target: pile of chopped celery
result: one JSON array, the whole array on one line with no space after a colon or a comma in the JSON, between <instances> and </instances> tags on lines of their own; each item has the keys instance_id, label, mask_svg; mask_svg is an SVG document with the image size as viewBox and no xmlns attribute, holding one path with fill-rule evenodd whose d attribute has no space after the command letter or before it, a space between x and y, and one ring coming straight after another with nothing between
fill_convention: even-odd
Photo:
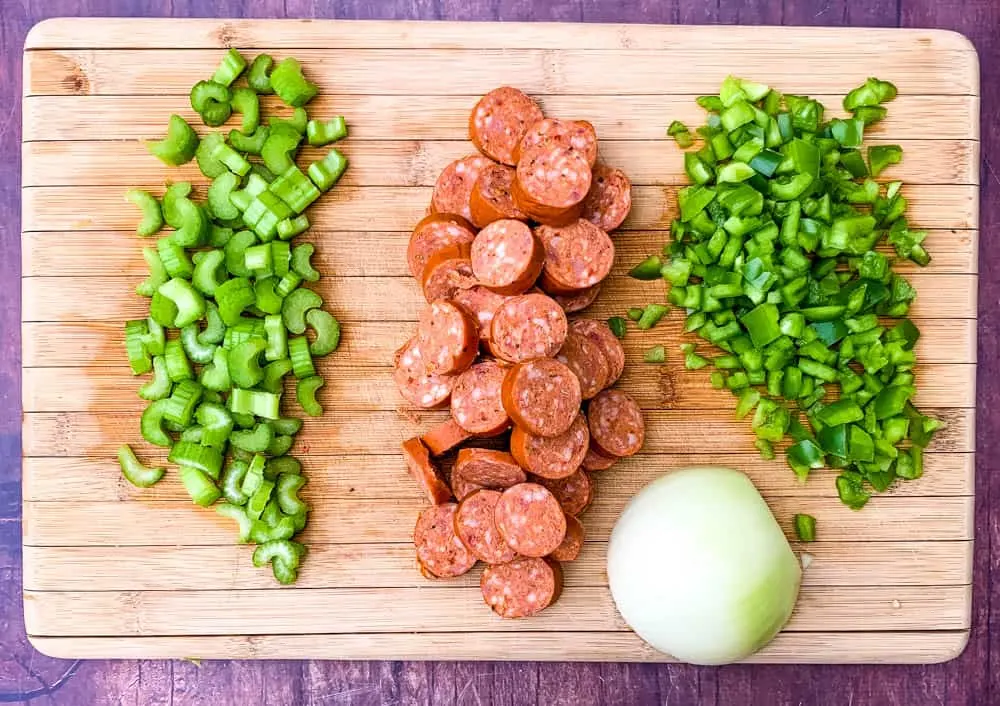
<instances>
[{"instance_id":1,"label":"pile of chopped celery","mask_svg":"<svg viewBox=\"0 0 1000 706\"><path fill-rule=\"evenodd\" d=\"M140 397L151 402L140 419L142 436L149 443L169 449L168 461L179 466L179 479L198 506L216 505L218 513L237 522L240 542L258 544L252 559L256 567L270 564L279 583L294 583L306 548L292 539L306 527L309 508L297 495L306 481L299 461L289 454L303 421L280 411L287 374L297 379L296 398L303 412L314 417L323 414L315 395L324 382L315 369L314 358L334 352L340 341L340 326L316 292L300 285L320 279L310 261L315 247L307 242L293 247L290 241L310 226L304 210L337 182L348 164L336 148L301 172L294 160L303 139L318 147L346 137L346 122L339 116L325 123L309 119L304 106L318 92L293 58L275 64L269 55L258 55L247 73L247 86L234 85L247 67L246 59L231 48L211 80L195 84L190 102L207 126L221 126L236 111L241 125L227 134L212 132L201 138L180 115L171 116L166 139L148 145L151 152L167 164L180 166L194 158L210 183L205 204L192 200L190 182L171 183L160 200L145 191L130 189L126 197L143 210L137 234L148 238L168 224L175 230L142 251L151 272L136 292L150 299L149 318L126 322L125 339L129 363L135 375L152 372L152 378L138 390ZM127 444L118 451L124 477L141 488L160 481L165 469L144 467ZM266 126L261 121L259 94L273 93L295 110L289 120L271 116Z\"/></svg>"}]
</instances>

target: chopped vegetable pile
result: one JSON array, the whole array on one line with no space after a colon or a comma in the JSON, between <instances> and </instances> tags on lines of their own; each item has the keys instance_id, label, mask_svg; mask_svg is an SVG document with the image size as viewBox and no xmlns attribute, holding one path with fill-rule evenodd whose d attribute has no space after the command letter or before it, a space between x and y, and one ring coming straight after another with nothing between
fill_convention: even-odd
<instances>
[{"instance_id":1,"label":"chopped vegetable pile","mask_svg":"<svg viewBox=\"0 0 1000 706\"><path fill-rule=\"evenodd\" d=\"M320 295L299 285L320 279L310 260L315 247L307 242L293 247L290 241L310 226L304 210L337 182L348 163L335 148L303 173L293 161L304 138L317 147L342 139L348 134L343 116L324 122L309 119L304 106L319 90L303 76L300 64L290 57L275 65L270 55L256 56L247 75L248 86L233 86L248 64L236 50L230 49L211 80L198 82L191 91L191 104L207 126L220 127L236 111L241 125L227 134L213 131L201 138L181 116L171 115L165 140L148 144L150 152L169 165L181 165L195 158L202 173L211 180L204 205L191 200L192 185L186 181L168 184L161 201L148 192L132 189L125 196L143 211L137 235L151 237L166 224L175 230L142 251L151 273L135 290L150 300L150 317L126 322L125 341L130 366L136 375L152 372L153 378L140 387L139 396L151 402L141 417L141 434L149 443L169 449L168 461L178 465L180 480L197 505L210 506L223 499L216 511L238 523L240 543L256 543L254 566L270 565L279 583L293 583L306 548L292 540L306 525L309 507L297 495L306 481L299 461L288 454L303 423L300 419L280 413L285 378L290 372L297 380L296 397L303 411L312 417L323 414L315 395L325 382L316 372L313 359L335 351L340 340L340 323L324 309ZM123 475L134 485L147 488L162 479L165 469L144 467L127 444L118 453ZM259 95L272 93L294 108L292 119L272 117L262 125Z\"/></svg>"},{"instance_id":2,"label":"chopped vegetable pile","mask_svg":"<svg viewBox=\"0 0 1000 706\"><path fill-rule=\"evenodd\" d=\"M931 259L922 244L926 234L909 228L901 181L880 184L873 179L903 156L899 145L873 146L862 152L865 127L882 119L897 90L893 84L872 78L846 96L842 105L853 117L824 119L824 105L805 96L784 95L765 85L728 77L717 95L699 97L696 101L708 111L707 124L696 131L704 140L696 146L688 129L676 121L668 130L681 147L697 147L685 153L685 172L694 183L678 192L679 217L672 222L672 242L629 272L635 279L664 279L669 285L668 301L688 311L685 328L723 351L709 362L690 342L681 346L687 369L697 369L713 363L712 386L729 389L737 399L737 416L751 416L761 456L774 458L774 445L791 435L786 460L803 481L813 468L839 468L836 486L842 502L859 510L874 492L886 491L897 478L914 479L922 475L923 451L941 423L914 408L917 327L906 317L916 293L906 278L893 271L893 261L877 246L891 244L897 256L925 266ZM814 537L814 523L802 516L796 523L803 541ZM650 307L628 312L639 323L659 316Z\"/></svg>"}]
</instances>

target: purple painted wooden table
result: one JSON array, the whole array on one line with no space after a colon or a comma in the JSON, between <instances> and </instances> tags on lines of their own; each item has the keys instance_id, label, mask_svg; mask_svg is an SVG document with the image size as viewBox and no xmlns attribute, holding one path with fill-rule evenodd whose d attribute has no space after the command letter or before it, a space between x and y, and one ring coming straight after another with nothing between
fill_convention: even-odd
<instances>
[{"instance_id":1,"label":"purple painted wooden table","mask_svg":"<svg viewBox=\"0 0 1000 706\"><path fill-rule=\"evenodd\" d=\"M1000 225L1000 85L1000 3L996 0L671 0L327 0L0 0L0 215L0 442L0 703L77 704L203 704L245 706L260 704L422 704L426 703L571 704L824 704L981 705L1000 703L1000 508L1000 478L991 466L992 452L1000 441L1000 343L994 336L1000 316L1000 252L995 243ZM208 662L198 666L185 662L139 661L75 663L47 658L33 650L26 640L21 615L20 529L19 214L21 51L27 29L45 17L70 15L185 16L208 14L217 16L576 21L940 27L957 30L971 38L979 51L982 74L982 194L980 280L977 503L973 632L967 652L949 664L920 667L735 666L718 669L671 665L384 662Z\"/></svg>"}]
</instances>

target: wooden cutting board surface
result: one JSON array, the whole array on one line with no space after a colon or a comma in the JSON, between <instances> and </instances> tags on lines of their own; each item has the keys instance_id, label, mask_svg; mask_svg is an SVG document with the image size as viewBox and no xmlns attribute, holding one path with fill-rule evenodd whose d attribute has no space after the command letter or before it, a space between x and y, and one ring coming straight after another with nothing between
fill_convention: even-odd
<instances>
[{"instance_id":1,"label":"wooden cutting board surface","mask_svg":"<svg viewBox=\"0 0 1000 706\"><path fill-rule=\"evenodd\" d=\"M945 31L902 30L372 22L64 19L42 23L28 37L24 62L23 227L24 589L27 632L42 652L69 657L198 657L576 660L666 660L630 633L612 606L603 566L608 532L626 500L649 480L684 463L726 463L749 472L790 537L794 512L815 514L820 530L795 614L784 632L753 660L777 662L921 662L946 660L963 649L970 625L975 404L979 114L977 57L967 40ZM887 176L904 180L912 223L929 230L930 267L903 266L921 294L912 312L921 329L918 403L949 423L927 454L925 477L873 499L862 512L851 512L836 499L832 472L818 472L803 486L781 461L764 462L754 453L749 423L733 419L731 395L710 389L707 373L682 370L678 311L654 330L625 339L629 365L621 383L646 409L648 436L644 453L598 476L596 501L584 518L590 538L580 559L567 567L565 594L556 606L531 620L502 621L482 605L477 570L455 581L430 583L414 570L410 532L423 502L402 467L397 444L445 417L443 412L411 413L402 409L389 374L392 353L411 333L423 301L404 264L407 232L423 213L436 175L449 161L473 150L465 140L467 115L479 94L506 83L536 95L549 115L590 120L597 128L604 160L624 169L635 183L633 213L617 237L617 268L589 315L603 318L662 296L662 286L625 278L629 266L664 243L683 176L681 152L663 135L673 118L695 127L704 118L693 97L714 92L730 71L792 93L816 95L838 114L841 95L874 73L900 87L886 121L870 131L875 142L900 143L906 156ZM251 548L235 545L232 524L190 503L174 472L151 490L134 489L121 478L113 453L128 441L147 459L163 457L138 435L139 399L123 351L123 320L146 314L146 301L130 293L145 273L134 208L122 199L127 185L160 190L165 179L205 183L194 164L170 170L149 155L138 139L160 137L171 111L193 120L187 93L195 82L212 74L226 46L299 58L323 92L309 108L318 116L346 114L352 133L343 146L352 163L342 183L310 211L322 280L315 286L345 326L342 348L322 362L324 418L307 421L295 452L305 458L312 518L304 539L311 551L295 587L283 589L250 563ZM666 368L642 363L642 351L661 342L669 350Z\"/></svg>"}]
</instances>

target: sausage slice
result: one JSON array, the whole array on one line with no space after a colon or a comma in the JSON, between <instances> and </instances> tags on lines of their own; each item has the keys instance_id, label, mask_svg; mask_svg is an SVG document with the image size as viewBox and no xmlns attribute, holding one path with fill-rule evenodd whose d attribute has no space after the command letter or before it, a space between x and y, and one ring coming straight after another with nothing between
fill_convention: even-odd
<instances>
[{"instance_id":1,"label":"sausage slice","mask_svg":"<svg viewBox=\"0 0 1000 706\"><path fill-rule=\"evenodd\" d=\"M526 482L526 475L511 454L496 450L477 448L466 448L459 451L452 473L452 479L459 477L471 484L481 487L493 489L504 489Z\"/></svg>"},{"instance_id":2,"label":"sausage slice","mask_svg":"<svg viewBox=\"0 0 1000 706\"><path fill-rule=\"evenodd\" d=\"M536 436L554 437L566 432L577 418L582 400L580 384L576 375L565 365L553 359L538 358L517 364L508 370L504 379L502 391L502 403L514 423Z\"/></svg>"},{"instance_id":3,"label":"sausage slice","mask_svg":"<svg viewBox=\"0 0 1000 706\"><path fill-rule=\"evenodd\" d=\"M473 224L481 229L493 221L504 219L527 220L528 216L515 205L512 194L515 171L512 167L499 164L491 164L482 169L470 197L470 207Z\"/></svg>"},{"instance_id":4,"label":"sausage slice","mask_svg":"<svg viewBox=\"0 0 1000 706\"><path fill-rule=\"evenodd\" d=\"M593 499L593 484L587 473L578 470L569 476L558 479L550 479L538 477L533 480L551 491L567 515L574 516L581 514L591 503Z\"/></svg>"},{"instance_id":5,"label":"sausage slice","mask_svg":"<svg viewBox=\"0 0 1000 706\"><path fill-rule=\"evenodd\" d=\"M472 434L461 428L452 417L437 425L424 434L420 438L432 456L441 456L470 438Z\"/></svg>"},{"instance_id":6,"label":"sausage slice","mask_svg":"<svg viewBox=\"0 0 1000 706\"><path fill-rule=\"evenodd\" d=\"M483 169L492 163L489 159L480 155L470 155L457 160L446 166L437 179L433 192L431 206L432 211L440 213L458 214L468 221L472 220L470 201L471 193L475 183Z\"/></svg>"},{"instance_id":7,"label":"sausage slice","mask_svg":"<svg viewBox=\"0 0 1000 706\"><path fill-rule=\"evenodd\" d=\"M470 257L471 247L469 243L459 243L439 250L432 254L424 268L421 277L421 284L425 299L429 302L440 299L453 299L458 291L476 286L475 276L472 270Z\"/></svg>"},{"instance_id":8,"label":"sausage slice","mask_svg":"<svg viewBox=\"0 0 1000 706\"><path fill-rule=\"evenodd\" d=\"M435 577L446 578L458 576L467 572L476 564L476 558L461 541L455 531L455 515L459 506L454 503L431 506L422 511L418 517L414 532L414 541L419 566L424 573Z\"/></svg>"},{"instance_id":9,"label":"sausage slice","mask_svg":"<svg viewBox=\"0 0 1000 706\"><path fill-rule=\"evenodd\" d=\"M501 496L499 491L488 489L480 489L472 492L461 501L455 516L455 530L458 537L476 558L490 564L499 564L509 562L515 559L516 555L514 551L502 537L495 523L495 508Z\"/></svg>"},{"instance_id":10,"label":"sausage slice","mask_svg":"<svg viewBox=\"0 0 1000 706\"><path fill-rule=\"evenodd\" d=\"M541 272L545 256L544 247L524 222L504 218L489 224L477 235L471 246L471 262L473 271L480 284L500 294L509 295L521 294L531 287Z\"/></svg>"},{"instance_id":11,"label":"sausage slice","mask_svg":"<svg viewBox=\"0 0 1000 706\"><path fill-rule=\"evenodd\" d=\"M510 443L511 453L521 466L530 472L538 476L552 479L563 478L576 472L583 460L589 447L590 436L587 421L583 414L579 413L568 430L560 435L549 437L536 436L517 426L512 432Z\"/></svg>"},{"instance_id":12,"label":"sausage slice","mask_svg":"<svg viewBox=\"0 0 1000 706\"><path fill-rule=\"evenodd\" d=\"M570 329L589 338L601 348L609 365L609 377L605 385L610 386L620 378L625 366L625 352L620 340L614 334L605 322L592 319L580 318L572 321L569 325Z\"/></svg>"},{"instance_id":13,"label":"sausage slice","mask_svg":"<svg viewBox=\"0 0 1000 706\"><path fill-rule=\"evenodd\" d=\"M495 360L483 360L459 375L452 389L451 408L452 415L459 426L472 434L480 436L493 436L501 433L509 427L511 422L502 402L502 386L506 371Z\"/></svg>"},{"instance_id":14,"label":"sausage slice","mask_svg":"<svg viewBox=\"0 0 1000 706\"><path fill-rule=\"evenodd\" d=\"M557 146L547 149L535 150L518 163L512 188L513 199L518 208L535 220L554 225L562 225L570 223L577 219L582 209L582 202L591 187L591 168L585 157L576 151Z\"/></svg>"},{"instance_id":15,"label":"sausage slice","mask_svg":"<svg viewBox=\"0 0 1000 706\"><path fill-rule=\"evenodd\" d=\"M610 374L610 365L604 354L603 348L588 337L570 328L562 348L555 356L556 360L563 363L575 373L580 382L582 399L591 399L599 392L606 387Z\"/></svg>"},{"instance_id":16,"label":"sausage slice","mask_svg":"<svg viewBox=\"0 0 1000 706\"><path fill-rule=\"evenodd\" d=\"M481 589L485 603L496 613L503 618L522 618L534 615L554 603L560 595L562 587L562 571L557 562L538 558L520 557L509 563L487 566L481 575Z\"/></svg>"},{"instance_id":17,"label":"sausage slice","mask_svg":"<svg viewBox=\"0 0 1000 706\"><path fill-rule=\"evenodd\" d=\"M414 437L403 442L402 447L404 457L408 471L415 480L432 504L438 505L446 503L452 499L452 493L449 487L441 478L436 468L430 458L428 450L419 438Z\"/></svg>"},{"instance_id":18,"label":"sausage slice","mask_svg":"<svg viewBox=\"0 0 1000 706\"><path fill-rule=\"evenodd\" d=\"M469 123L470 139L483 154L498 162L509 165L515 164L513 153L528 127L541 120L543 116L542 110L534 100L516 88L504 86L489 92L479 100L470 114Z\"/></svg>"},{"instance_id":19,"label":"sausage slice","mask_svg":"<svg viewBox=\"0 0 1000 706\"><path fill-rule=\"evenodd\" d=\"M581 464L582 470L591 471L597 471L606 470L612 466L618 459L614 457L607 456L596 450L591 446L588 450Z\"/></svg>"},{"instance_id":20,"label":"sausage slice","mask_svg":"<svg viewBox=\"0 0 1000 706\"><path fill-rule=\"evenodd\" d=\"M480 285L477 285L468 289L461 289L455 292L454 301L467 310L477 321L480 339L485 341L490 339L492 322L496 312L511 297L498 294Z\"/></svg>"},{"instance_id":21,"label":"sausage slice","mask_svg":"<svg viewBox=\"0 0 1000 706\"><path fill-rule=\"evenodd\" d=\"M415 278L419 279L427 262L434 253L446 247L465 243L470 245L476 235L472 227L466 219L458 215L449 213L432 213L421 220L414 229L410 237L407 250L407 259L410 272Z\"/></svg>"},{"instance_id":22,"label":"sausage slice","mask_svg":"<svg viewBox=\"0 0 1000 706\"><path fill-rule=\"evenodd\" d=\"M553 299L541 293L529 293L512 298L501 305L496 312L491 325L490 349L497 357L510 362L518 362L540 357L550 357L555 355L564 343L568 329L568 322L564 311Z\"/></svg>"},{"instance_id":23,"label":"sausage slice","mask_svg":"<svg viewBox=\"0 0 1000 706\"><path fill-rule=\"evenodd\" d=\"M616 389L607 389L598 394L590 403L588 413L591 438L596 450L607 456L623 457L633 455L640 450L644 442L644 421L641 409L636 401L626 393Z\"/></svg>"},{"instance_id":24,"label":"sausage slice","mask_svg":"<svg viewBox=\"0 0 1000 706\"><path fill-rule=\"evenodd\" d=\"M573 223L563 227L539 226L535 231L545 248L545 262L541 284L547 292L559 294L572 293L595 286L607 277L614 263L615 249L610 237L602 230L589 221L579 219Z\"/></svg>"},{"instance_id":25,"label":"sausage slice","mask_svg":"<svg viewBox=\"0 0 1000 706\"><path fill-rule=\"evenodd\" d=\"M535 483L521 483L504 491L495 508L495 521L503 537L513 550L523 556L542 557L551 553L562 543L566 532L565 514L553 494L543 486Z\"/></svg>"},{"instance_id":26,"label":"sausage slice","mask_svg":"<svg viewBox=\"0 0 1000 706\"><path fill-rule=\"evenodd\" d=\"M627 176L621 170L602 165L594 166L591 188L582 205L581 217L593 223L604 231L611 231L621 226L628 215L632 206L631 191L631 184Z\"/></svg>"},{"instance_id":27,"label":"sausage slice","mask_svg":"<svg viewBox=\"0 0 1000 706\"><path fill-rule=\"evenodd\" d=\"M573 293L563 294L551 294L552 298L563 308L566 313L573 313L581 311L591 305L596 299L600 292L602 287L602 282L596 285L587 289L577 290Z\"/></svg>"},{"instance_id":28,"label":"sausage slice","mask_svg":"<svg viewBox=\"0 0 1000 706\"><path fill-rule=\"evenodd\" d=\"M422 313L418 325L417 340L423 355L426 369L429 373L446 374L458 373L468 368L474 362L478 349L478 325L464 309L448 300L435 300L428 305Z\"/></svg>"},{"instance_id":29,"label":"sausage slice","mask_svg":"<svg viewBox=\"0 0 1000 706\"><path fill-rule=\"evenodd\" d=\"M519 143L515 155L518 162L538 150L556 146L578 152L585 158L589 166L593 167L597 159L598 143L595 127L589 122L582 120L566 120L555 118L545 118L529 127Z\"/></svg>"},{"instance_id":30,"label":"sausage slice","mask_svg":"<svg viewBox=\"0 0 1000 706\"><path fill-rule=\"evenodd\" d=\"M456 376L450 375L440 375L427 372L425 359L417 338L413 338L396 352L394 363L394 379L401 396L409 403L419 408L426 409L434 408L445 404L450 397Z\"/></svg>"},{"instance_id":31,"label":"sausage slice","mask_svg":"<svg viewBox=\"0 0 1000 706\"><path fill-rule=\"evenodd\" d=\"M579 555L583 547L585 539L585 531L581 522L575 517L571 516L567 516L567 530L566 535L561 545L548 556L550 558L560 562L567 562L575 560Z\"/></svg>"}]
</instances>

